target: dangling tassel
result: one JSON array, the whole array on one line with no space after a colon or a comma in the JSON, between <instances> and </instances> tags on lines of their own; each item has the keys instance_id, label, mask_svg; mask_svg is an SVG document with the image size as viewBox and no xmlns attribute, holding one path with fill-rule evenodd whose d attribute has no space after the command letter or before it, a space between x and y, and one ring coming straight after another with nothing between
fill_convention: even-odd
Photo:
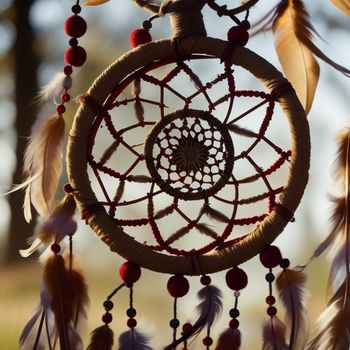
<instances>
[{"instance_id":1,"label":"dangling tassel","mask_svg":"<svg viewBox=\"0 0 350 350\"><path fill-rule=\"evenodd\" d=\"M112 350L112 349L114 342L114 335L112 329L106 324L104 325L99 327L94 330L91 335L91 339L89 344L87 348L87 350Z\"/></svg>"},{"instance_id":2,"label":"dangling tassel","mask_svg":"<svg viewBox=\"0 0 350 350\"><path fill-rule=\"evenodd\" d=\"M330 286L333 292L333 295L328 303L327 307L320 316L315 334L309 345L308 349L313 350L323 348L331 348L334 350L346 349L350 348L350 307L349 303L350 293L349 285L350 277L350 259L349 230L350 226L349 203L349 190L350 174L349 170L350 158L350 129L346 129L340 136L338 141L339 145L337 163L336 179L340 182L341 186L342 196L334 200L335 204L332 218L333 226L329 235L316 251L319 256L327 248L332 247L333 262L329 279Z\"/></svg>"},{"instance_id":3,"label":"dangling tassel","mask_svg":"<svg viewBox=\"0 0 350 350\"><path fill-rule=\"evenodd\" d=\"M62 144L65 128L65 123L61 114L56 114L44 121L38 119L33 128L33 132L31 136L25 152L24 161L23 172L26 179L23 183L14 187L8 194L21 189L25 189L25 197L23 206L25 219L28 223L32 218L31 207L31 203L40 215L46 219L51 213L54 198L57 189L59 177L61 173Z\"/></svg>"},{"instance_id":4,"label":"dangling tassel","mask_svg":"<svg viewBox=\"0 0 350 350\"><path fill-rule=\"evenodd\" d=\"M288 350L289 348L286 342L286 327L284 323L276 316L272 316L272 317L264 322L263 329L263 345L262 350Z\"/></svg>"},{"instance_id":5,"label":"dangling tassel","mask_svg":"<svg viewBox=\"0 0 350 350\"><path fill-rule=\"evenodd\" d=\"M77 228L77 223L73 218L75 211L76 207L76 203L73 194L68 193L63 199L56 207L46 221L42 224L39 227L36 237L33 237L31 246L24 250L20 250L21 257L27 257L29 256L44 244L50 244L54 242L58 243L62 241L66 236L74 234Z\"/></svg>"},{"instance_id":6,"label":"dangling tassel","mask_svg":"<svg viewBox=\"0 0 350 350\"><path fill-rule=\"evenodd\" d=\"M148 337L143 334L139 331L135 329L131 329L121 334L119 338L119 350L153 350L151 346L149 345L149 341Z\"/></svg>"},{"instance_id":7,"label":"dangling tassel","mask_svg":"<svg viewBox=\"0 0 350 350\"><path fill-rule=\"evenodd\" d=\"M306 294L304 289L306 280L305 274L301 271L290 269L284 269L279 275L276 280L276 286L283 304L286 309L286 323L290 329L290 338L289 347L294 350L304 350L306 345L309 333L309 322L307 314L306 299Z\"/></svg>"},{"instance_id":8,"label":"dangling tassel","mask_svg":"<svg viewBox=\"0 0 350 350\"><path fill-rule=\"evenodd\" d=\"M215 350L236 350L240 349L241 343L241 334L239 330L230 328L225 331L225 332L221 334L216 345Z\"/></svg>"}]
</instances>

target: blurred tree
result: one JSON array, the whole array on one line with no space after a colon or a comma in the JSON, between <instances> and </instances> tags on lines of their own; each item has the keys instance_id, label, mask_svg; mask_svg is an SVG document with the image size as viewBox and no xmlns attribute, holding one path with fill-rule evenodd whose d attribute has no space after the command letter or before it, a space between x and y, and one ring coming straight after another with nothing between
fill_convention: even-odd
<instances>
[{"instance_id":1,"label":"blurred tree","mask_svg":"<svg viewBox=\"0 0 350 350\"><path fill-rule=\"evenodd\" d=\"M12 5L14 14L14 21L17 33L13 48L14 68L14 99L16 107L16 117L14 127L17 134L17 140L16 153L17 165L13 175L13 179L12 183L17 184L22 182L22 161L28 136L30 135L31 127L35 119L37 112L37 106L32 102L38 90L37 77L37 73L39 61L34 49L35 34L30 19L30 11L35 1L14 0ZM5 259L5 262L9 263L14 262L19 259L18 251L27 237L33 232L34 221L30 224L25 222L23 215L16 215L22 213L23 195L23 191L16 191L9 198L9 202L11 209L11 216L9 229L8 242Z\"/></svg>"}]
</instances>

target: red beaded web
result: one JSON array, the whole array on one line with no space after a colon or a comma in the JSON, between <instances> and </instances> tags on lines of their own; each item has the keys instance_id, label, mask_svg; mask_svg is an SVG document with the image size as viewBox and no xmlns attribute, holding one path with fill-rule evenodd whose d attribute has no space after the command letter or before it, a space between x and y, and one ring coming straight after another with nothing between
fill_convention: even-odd
<instances>
[{"instance_id":1,"label":"red beaded web","mask_svg":"<svg viewBox=\"0 0 350 350\"><path fill-rule=\"evenodd\" d=\"M90 180L99 202L86 211L86 216L103 206L116 223L137 240L155 250L177 255L203 254L212 250L231 245L247 234L268 215L276 204L287 177L287 165L290 155L290 140L287 123L281 113L274 113L277 94L271 94L264 91L239 88L235 81L236 75L245 74L252 78L247 72L234 72L233 68L225 64L218 65L216 59L200 56L194 56L187 62L162 61L146 66L130 75L117 85L101 107L89 96L84 97L97 114L89 138L88 159ZM203 81L203 77L214 73L214 78ZM221 71L208 69L213 64ZM280 208L281 215L289 216ZM272 128L272 120L277 127Z\"/></svg>"}]
</instances>

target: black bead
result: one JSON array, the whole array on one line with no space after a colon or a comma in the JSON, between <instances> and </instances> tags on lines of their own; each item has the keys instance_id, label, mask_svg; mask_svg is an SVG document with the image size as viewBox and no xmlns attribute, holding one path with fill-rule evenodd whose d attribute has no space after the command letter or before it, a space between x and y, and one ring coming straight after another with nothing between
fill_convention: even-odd
<instances>
[{"instance_id":1,"label":"black bead","mask_svg":"<svg viewBox=\"0 0 350 350\"><path fill-rule=\"evenodd\" d=\"M78 40L75 38L71 38L69 41L69 45L73 47L78 45Z\"/></svg>"},{"instance_id":2,"label":"black bead","mask_svg":"<svg viewBox=\"0 0 350 350\"><path fill-rule=\"evenodd\" d=\"M137 313L135 309L133 308L129 308L126 313L129 318L133 318L135 317Z\"/></svg>"},{"instance_id":3,"label":"black bead","mask_svg":"<svg viewBox=\"0 0 350 350\"><path fill-rule=\"evenodd\" d=\"M239 317L240 313L238 309L236 308L232 308L231 310L230 308L229 314L231 318L235 318Z\"/></svg>"},{"instance_id":4,"label":"black bead","mask_svg":"<svg viewBox=\"0 0 350 350\"><path fill-rule=\"evenodd\" d=\"M289 267L290 266L290 262L289 259L285 259L287 258L283 259L282 260L280 264L280 267L284 269Z\"/></svg>"},{"instance_id":5,"label":"black bead","mask_svg":"<svg viewBox=\"0 0 350 350\"><path fill-rule=\"evenodd\" d=\"M171 328L175 329L179 327L179 323L180 324L178 319L172 319L169 324Z\"/></svg>"},{"instance_id":6,"label":"black bead","mask_svg":"<svg viewBox=\"0 0 350 350\"><path fill-rule=\"evenodd\" d=\"M73 13L77 14L81 12L81 6L76 4L77 5L73 5L71 9Z\"/></svg>"},{"instance_id":7,"label":"black bead","mask_svg":"<svg viewBox=\"0 0 350 350\"><path fill-rule=\"evenodd\" d=\"M108 311L109 311L113 309L114 305L112 301L110 300L105 300L107 301L104 301L103 306L107 312Z\"/></svg>"},{"instance_id":8,"label":"black bead","mask_svg":"<svg viewBox=\"0 0 350 350\"><path fill-rule=\"evenodd\" d=\"M266 281L270 283L272 283L275 279L275 275L274 277L273 273L269 272L271 273L267 273L265 276Z\"/></svg>"},{"instance_id":9,"label":"black bead","mask_svg":"<svg viewBox=\"0 0 350 350\"><path fill-rule=\"evenodd\" d=\"M250 24L248 20L243 20L242 22L241 20L240 27L241 25L244 29L249 30L250 28Z\"/></svg>"},{"instance_id":10,"label":"black bead","mask_svg":"<svg viewBox=\"0 0 350 350\"><path fill-rule=\"evenodd\" d=\"M147 20L145 20L144 22L143 20L142 27L146 30L150 30L152 28L152 24L151 21Z\"/></svg>"}]
</instances>

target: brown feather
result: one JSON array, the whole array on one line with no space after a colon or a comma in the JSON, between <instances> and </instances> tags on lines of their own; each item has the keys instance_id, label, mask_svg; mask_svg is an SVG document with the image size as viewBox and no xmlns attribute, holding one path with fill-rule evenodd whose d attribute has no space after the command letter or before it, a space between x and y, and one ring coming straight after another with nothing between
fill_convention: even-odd
<instances>
[{"instance_id":1,"label":"brown feather","mask_svg":"<svg viewBox=\"0 0 350 350\"><path fill-rule=\"evenodd\" d=\"M110 0L87 0L81 5L86 6L95 6L103 4L109 1Z\"/></svg>"},{"instance_id":2,"label":"brown feather","mask_svg":"<svg viewBox=\"0 0 350 350\"><path fill-rule=\"evenodd\" d=\"M236 350L240 349L241 343L241 334L239 330L237 329L232 329L230 328L220 335L217 344L215 348L215 350Z\"/></svg>"},{"instance_id":3,"label":"brown feather","mask_svg":"<svg viewBox=\"0 0 350 350\"><path fill-rule=\"evenodd\" d=\"M228 223L229 222L229 218L224 214L213 208L208 205L205 204L204 209L203 209L205 214L211 219L219 221L224 223Z\"/></svg>"},{"instance_id":4,"label":"brown feather","mask_svg":"<svg viewBox=\"0 0 350 350\"><path fill-rule=\"evenodd\" d=\"M175 208L171 205L155 213L154 218L156 219L160 219L169 215L173 213L174 209Z\"/></svg>"},{"instance_id":5,"label":"brown feather","mask_svg":"<svg viewBox=\"0 0 350 350\"><path fill-rule=\"evenodd\" d=\"M90 342L87 348L87 350L112 350L114 341L114 335L112 330L108 325L104 325L102 326L97 328L91 333Z\"/></svg>"},{"instance_id":6,"label":"brown feather","mask_svg":"<svg viewBox=\"0 0 350 350\"><path fill-rule=\"evenodd\" d=\"M116 192L115 196L114 196L113 200L115 203L119 203L119 202L122 198L124 193L125 185L125 181L121 181L118 186Z\"/></svg>"},{"instance_id":7,"label":"brown feather","mask_svg":"<svg viewBox=\"0 0 350 350\"><path fill-rule=\"evenodd\" d=\"M289 348L286 342L286 326L278 317L274 316L264 322L263 329L263 345L262 350L288 350Z\"/></svg>"},{"instance_id":8,"label":"brown feather","mask_svg":"<svg viewBox=\"0 0 350 350\"><path fill-rule=\"evenodd\" d=\"M182 237L188 233L189 233L192 228L192 226L186 226L181 228L171 235L165 242L165 243L169 245L170 244L174 243L174 242Z\"/></svg>"},{"instance_id":9,"label":"brown feather","mask_svg":"<svg viewBox=\"0 0 350 350\"><path fill-rule=\"evenodd\" d=\"M65 128L65 123L62 115L55 115L43 122L38 122L37 131L33 132L26 149L24 157L24 165L23 170L26 182L29 180L26 190L24 209L27 221L31 220L30 202L34 207L41 217L48 217L52 209L53 200L55 196L62 167L61 163L62 153L62 144Z\"/></svg>"},{"instance_id":10,"label":"brown feather","mask_svg":"<svg viewBox=\"0 0 350 350\"><path fill-rule=\"evenodd\" d=\"M199 232L212 238L215 239L218 237L217 233L211 229L208 225L201 223L197 223L195 227L199 230Z\"/></svg>"},{"instance_id":11,"label":"brown feather","mask_svg":"<svg viewBox=\"0 0 350 350\"><path fill-rule=\"evenodd\" d=\"M100 164L102 165L106 164L107 161L111 158L113 154L117 149L120 144L120 140L118 139L114 141L113 142L106 150L105 150L100 159Z\"/></svg>"},{"instance_id":12,"label":"brown feather","mask_svg":"<svg viewBox=\"0 0 350 350\"><path fill-rule=\"evenodd\" d=\"M331 0L331 1L339 10L343 12L347 15L350 16L350 1L348 0Z\"/></svg>"},{"instance_id":13,"label":"brown feather","mask_svg":"<svg viewBox=\"0 0 350 350\"><path fill-rule=\"evenodd\" d=\"M289 81L291 82L307 114L311 108L319 78L319 66L313 55L313 50L309 47L313 39L313 28L310 22L308 14L301 0L282 0L276 10L275 19L273 23L273 31L275 35L275 48L284 72Z\"/></svg>"},{"instance_id":14,"label":"brown feather","mask_svg":"<svg viewBox=\"0 0 350 350\"><path fill-rule=\"evenodd\" d=\"M150 183L152 182L152 178L148 176L144 175L130 175L129 177L128 175L128 180L140 183Z\"/></svg>"}]
</instances>

